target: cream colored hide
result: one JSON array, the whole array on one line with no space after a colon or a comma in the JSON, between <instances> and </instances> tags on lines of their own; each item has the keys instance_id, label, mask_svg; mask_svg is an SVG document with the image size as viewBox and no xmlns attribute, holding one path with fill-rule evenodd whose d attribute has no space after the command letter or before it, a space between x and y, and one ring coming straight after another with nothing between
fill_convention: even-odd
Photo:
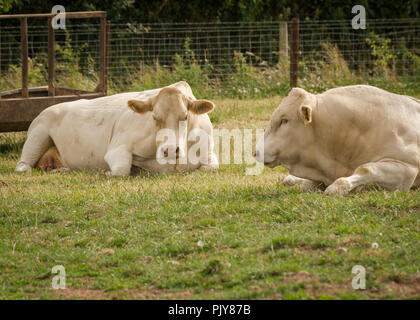
<instances>
[{"instance_id":1,"label":"cream colored hide","mask_svg":"<svg viewBox=\"0 0 420 320\"><path fill-rule=\"evenodd\" d=\"M58 164L65 169L97 168L106 170L113 175L130 175L134 156L136 166L148 170L160 172L218 168L218 162L213 150L213 128L207 113L214 108L214 104L206 100L196 100L189 85L183 81L164 88L139 92L124 93L90 100L81 100L54 105L46 109L31 123L21 157L16 167L16 172L30 172L35 166L41 169L56 169ZM176 159L186 154L186 146L195 142L187 141L189 131L196 129L208 136L208 152L202 152L208 159L202 159L197 163L185 162L181 165ZM168 141L157 141L156 136L161 129L172 130L176 135L176 145L168 145ZM162 164L158 161L157 157L175 158L172 163ZM185 125L179 126L180 121Z\"/></svg>"},{"instance_id":2,"label":"cream colored hide","mask_svg":"<svg viewBox=\"0 0 420 320\"><path fill-rule=\"evenodd\" d=\"M419 187L420 181L420 101L412 97L394 94L375 87L364 85L357 85L337 88L315 95L299 88L294 88L274 112L264 136L257 144L256 159L271 167L282 165L289 169L290 175L285 178L283 183L289 185L300 185L303 189L308 190L323 184L328 186L324 192L329 195L345 195L358 186L367 184L379 186L389 190L407 191L412 187Z\"/></svg>"}]
</instances>

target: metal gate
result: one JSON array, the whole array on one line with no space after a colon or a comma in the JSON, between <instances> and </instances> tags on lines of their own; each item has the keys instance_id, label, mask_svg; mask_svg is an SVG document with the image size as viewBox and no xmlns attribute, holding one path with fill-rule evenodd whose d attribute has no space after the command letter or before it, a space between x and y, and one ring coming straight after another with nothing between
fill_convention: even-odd
<instances>
[{"instance_id":1,"label":"metal gate","mask_svg":"<svg viewBox=\"0 0 420 320\"><path fill-rule=\"evenodd\" d=\"M0 132L19 131L27 130L33 119L42 111L49 106L63 102L73 101L80 99L90 99L105 96L107 92L107 77L109 54L109 44L110 24L106 19L106 12L102 11L94 11L90 12L73 12L65 13L66 19L75 19L100 18L100 29L99 38L100 58L99 83L94 91L79 90L59 87L55 86L54 32L52 24L53 18L59 13L36 14L0 15L0 19L20 19L22 84L22 88L0 92ZM27 20L34 18L48 18L48 85L40 87L28 88L28 25Z\"/></svg>"}]
</instances>

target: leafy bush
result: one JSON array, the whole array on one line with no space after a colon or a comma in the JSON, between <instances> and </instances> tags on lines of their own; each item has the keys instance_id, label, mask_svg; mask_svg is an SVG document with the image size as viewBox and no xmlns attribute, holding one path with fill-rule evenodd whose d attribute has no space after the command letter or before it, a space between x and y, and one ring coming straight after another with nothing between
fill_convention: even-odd
<instances>
[{"instance_id":1,"label":"leafy bush","mask_svg":"<svg viewBox=\"0 0 420 320\"><path fill-rule=\"evenodd\" d=\"M372 56L376 58L374 63L375 69L374 69L376 73L387 72L389 67L395 67L395 60L397 57L394 53L390 45L391 39L386 39L377 35L370 31L370 37L366 38L366 42L368 43L372 50Z\"/></svg>"}]
</instances>

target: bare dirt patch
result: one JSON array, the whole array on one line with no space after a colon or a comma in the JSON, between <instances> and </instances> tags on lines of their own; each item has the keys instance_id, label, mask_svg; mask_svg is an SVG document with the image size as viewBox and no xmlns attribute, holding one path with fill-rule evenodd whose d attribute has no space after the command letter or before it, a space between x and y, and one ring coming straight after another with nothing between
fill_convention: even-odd
<instances>
[{"instance_id":1,"label":"bare dirt patch","mask_svg":"<svg viewBox=\"0 0 420 320\"><path fill-rule=\"evenodd\" d=\"M54 290L55 292L55 298L62 299L81 299L85 300L96 299L109 299L109 297L106 293L105 291L101 290L94 289L78 288L65 288L67 289L62 289Z\"/></svg>"},{"instance_id":2,"label":"bare dirt patch","mask_svg":"<svg viewBox=\"0 0 420 320\"><path fill-rule=\"evenodd\" d=\"M188 290L181 291L175 292L169 292L166 290L159 289L151 287L144 290L140 289L124 289L119 291L115 296L118 297L123 296L127 299L144 300L171 299L189 299L193 295L192 291Z\"/></svg>"},{"instance_id":3,"label":"bare dirt patch","mask_svg":"<svg viewBox=\"0 0 420 320\"><path fill-rule=\"evenodd\" d=\"M388 282L385 286L385 290L388 292L396 294L402 298L402 299L407 298L413 298L420 299L420 274L418 274L408 281L403 283L399 283L395 281Z\"/></svg>"},{"instance_id":4,"label":"bare dirt patch","mask_svg":"<svg viewBox=\"0 0 420 320\"><path fill-rule=\"evenodd\" d=\"M361 290L355 291L351 286L351 278L347 281L334 283L326 283L319 280L317 276L311 275L305 271L300 271L298 272L289 274L283 279L284 283L303 283L305 292L311 297L315 298L321 296L327 296L339 298L342 293L347 292L353 292L358 294L365 295L372 299L383 298L390 294L398 296L401 299L416 298L420 298L420 275L417 275L409 281L402 283L398 283L395 281L387 282L382 289L372 288L368 288L365 290ZM284 297L280 294L276 294L270 298L273 299L281 299Z\"/></svg>"}]
</instances>

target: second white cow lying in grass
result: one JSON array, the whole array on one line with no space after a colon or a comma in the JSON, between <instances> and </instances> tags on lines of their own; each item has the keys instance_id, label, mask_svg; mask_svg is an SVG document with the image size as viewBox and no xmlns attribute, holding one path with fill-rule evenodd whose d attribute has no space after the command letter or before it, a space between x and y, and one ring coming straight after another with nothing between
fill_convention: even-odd
<instances>
[{"instance_id":1,"label":"second white cow lying in grass","mask_svg":"<svg viewBox=\"0 0 420 320\"><path fill-rule=\"evenodd\" d=\"M284 184L299 185L306 189L310 189L322 184L328 185L325 194L335 194L344 195L360 185L371 184L391 190L407 191L412 187L420 187L420 101L411 97L395 94L371 86L357 85L328 90L321 94L315 95L299 88L294 88L274 112L264 137L257 145L256 158L270 167L282 165L289 169L291 175L285 178Z\"/></svg>"},{"instance_id":2,"label":"second white cow lying in grass","mask_svg":"<svg viewBox=\"0 0 420 320\"><path fill-rule=\"evenodd\" d=\"M130 175L133 159L137 167L159 172L192 170L202 168L218 168L218 162L213 150L214 145L212 124L207 114L215 105L209 100L196 100L187 82L178 82L168 87L140 92L123 93L91 100L81 100L54 105L46 109L31 123L23 149L21 158L16 167L16 172L29 172L35 167L44 170L60 168L74 169L97 168L108 170L113 175ZM195 138L200 137L201 145L205 144L206 149L201 148L193 162L187 156L188 147L195 144L195 139L189 139L189 134L193 132Z\"/></svg>"}]
</instances>

